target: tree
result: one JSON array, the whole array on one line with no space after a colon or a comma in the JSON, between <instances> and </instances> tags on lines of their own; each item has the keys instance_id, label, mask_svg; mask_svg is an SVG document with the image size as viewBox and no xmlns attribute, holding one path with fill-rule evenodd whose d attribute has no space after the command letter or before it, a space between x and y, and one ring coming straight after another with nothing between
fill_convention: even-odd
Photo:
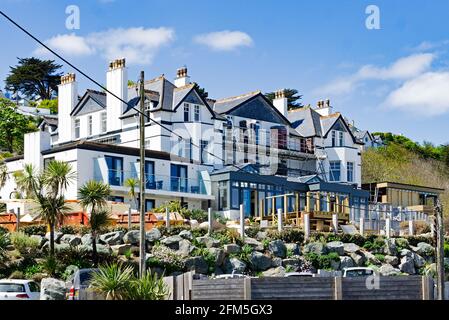
<instances>
[{"instance_id":1,"label":"tree","mask_svg":"<svg viewBox=\"0 0 449 320\"><path fill-rule=\"evenodd\" d=\"M128 194L132 199L134 203L136 209L138 208L137 195L137 190L139 186L139 182L137 179L133 178L129 178L125 180L125 187L129 188Z\"/></svg>"},{"instance_id":2,"label":"tree","mask_svg":"<svg viewBox=\"0 0 449 320\"><path fill-rule=\"evenodd\" d=\"M208 92L202 87L201 87L196 83L194 83L194 85L199 94L203 99L207 99L208 97Z\"/></svg>"},{"instance_id":3,"label":"tree","mask_svg":"<svg viewBox=\"0 0 449 320\"><path fill-rule=\"evenodd\" d=\"M6 165L4 162L0 161L0 190L4 187L8 178L7 166Z\"/></svg>"},{"instance_id":4,"label":"tree","mask_svg":"<svg viewBox=\"0 0 449 320\"><path fill-rule=\"evenodd\" d=\"M94 264L96 266L98 262L98 258L96 244L96 239L101 229L105 227L109 222L109 213L106 208L108 198L111 192L110 186L101 182L90 180L79 188L79 196L80 202L84 210L90 212L89 217L89 222L92 234L92 247Z\"/></svg>"},{"instance_id":5,"label":"tree","mask_svg":"<svg viewBox=\"0 0 449 320\"><path fill-rule=\"evenodd\" d=\"M10 67L10 72L5 81L7 90L20 93L34 100L38 96L42 99L51 99L57 92L57 86L60 82L61 73L57 71L63 66L56 64L54 60L42 60L33 57L31 58L18 58L18 64L14 67Z\"/></svg>"},{"instance_id":6,"label":"tree","mask_svg":"<svg viewBox=\"0 0 449 320\"><path fill-rule=\"evenodd\" d=\"M37 174L33 165L31 164L25 164L22 171L17 171L13 174L17 187L18 192L21 194L21 197L25 197L27 199L31 199L35 198L37 187Z\"/></svg>"},{"instance_id":7,"label":"tree","mask_svg":"<svg viewBox=\"0 0 449 320\"><path fill-rule=\"evenodd\" d=\"M42 100L38 107L40 108L49 109L51 114L57 114L58 112L58 99L53 99L51 100Z\"/></svg>"},{"instance_id":8,"label":"tree","mask_svg":"<svg viewBox=\"0 0 449 320\"><path fill-rule=\"evenodd\" d=\"M285 89L285 97L287 98L288 104L288 110L292 110L297 109L303 107L302 103L298 100L301 100L303 96L298 94L298 90L294 89ZM265 94L266 97L272 102L275 98L275 92L270 92Z\"/></svg>"},{"instance_id":9,"label":"tree","mask_svg":"<svg viewBox=\"0 0 449 320\"><path fill-rule=\"evenodd\" d=\"M31 117L28 117L21 114L17 113L17 107L9 99L0 98L0 148L3 148L10 152L18 151L19 152L23 150L23 138L24 134L35 131L37 127Z\"/></svg>"}]
</instances>

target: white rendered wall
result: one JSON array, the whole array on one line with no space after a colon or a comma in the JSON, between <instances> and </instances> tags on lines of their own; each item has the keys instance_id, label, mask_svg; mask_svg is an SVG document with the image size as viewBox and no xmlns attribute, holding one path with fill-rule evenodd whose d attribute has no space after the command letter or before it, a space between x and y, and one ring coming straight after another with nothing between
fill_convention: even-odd
<instances>
[{"instance_id":1,"label":"white rendered wall","mask_svg":"<svg viewBox=\"0 0 449 320\"><path fill-rule=\"evenodd\" d=\"M128 101L128 92L127 81L128 83L127 69L124 67L111 70L107 72L107 89L116 95L124 101ZM110 132L121 129L121 122L120 118L122 114L126 107L126 105L109 93L107 93L107 131Z\"/></svg>"},{"instance_id":2,"label":"white rendered wall","mask_svg":"<svg viewBox=\"0 0 449 320\"><path fill-rule=\"evenodd\" d=\"M58 143L68 142L72 140L72 119L70 114L73 109L78 101L77 82L72 82L64 84L58 86Z\"/></svg>"}]
</instances>

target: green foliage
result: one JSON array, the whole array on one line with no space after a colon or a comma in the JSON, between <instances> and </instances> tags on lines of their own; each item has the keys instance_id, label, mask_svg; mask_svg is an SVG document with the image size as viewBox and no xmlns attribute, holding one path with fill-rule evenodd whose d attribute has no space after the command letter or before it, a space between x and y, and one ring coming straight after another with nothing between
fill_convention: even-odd
<instances>
[{"instance_id":1,"label":"green foliage","mask_svg":"<svg viewBox=\"0 0 449 320\"><path fill-rule=\"evenodd\" d=\"M296 271L295 270L295 268L291 265L287 265L285 269L286 274L287 273Z\"/></svg>"},{"instance_id":2,"label":"green foliage","mask_svg":"<svg viewBox=\"0 0 449 320\"><path fill-rule=\"evenodd\" d=\"M188 218L192 220L196 220L200 223L207 221L208 221L208 216L207 212L199 209L195 209L190 212L190 217Z\"/></svg>"},{"instance_id":3,"label":"green foliage","mask_svg":"<svg viewBox=\"0 0 449 320\"><path fill-rule=\"evenodd\" d=\"M9 279L24 279L24 273L21 271L15 270L17 271L14 271L10 274Z\"/></svg>"},{"instance_id":4,"label":"green foliage","mask_svg":"<svg viewBox=\"0 0 449 320\"><path fill-rule=\"evenodd\" d=\"M6 247L10 244L10 240L8 234L4 233L0 233L0 266L2 261L6 258Z\"/></svg>"},{"instance_id":5,"label":"green foliage","mask_svg":"<svg viewBox=\"0 0 449 320\"><path fill-rule=\"evenodd\" d=\"M418 243L423 242L433 245L435 245L434 242L435 241L431 238L421 236L417 235L418 236L408 236L407 239L410 246L417 246Z\"/></svg>"},{"instance_id":6,"label":"green foliage","mask_svg":"<svg viewBox=\"0 0 449 320\"><path fill-rule=\"evenodd\" d=\"M74 235L79 234L79 226L73 225L64 225L59 228L59 232L60 232L64 234L69 234Z\"/></svg>"},{"instance_id":7,"label":"green foliage","mask_svg":"<svg viewBox=\"0 0 449 320\"><path fill-rule=\"evenodd\" d=\"M375 254L374 256L381 262L383 262L381 263L385 262L385 255L381 254Z\"/></svg>"},{"instance_id":8,"label":"green foliage","mask_svg":"<svg viewBox=\"0 0 449 320\"><path fill-rule=\"evenodd\" d=\"M226 224L229 220L228 218L224 217L219 214L215 213L216 214L213 214L214 221L215 220L221 224L226 225Z\"/></svg>"},{"instance_id":9,"label":"green foliage","mask_svg":"<svg viewBox=\"0 0 449 320\"><path fill-rule=\"evenodd\" d=\"M409 248L409 243L407 239L403 238L396 238L395 241L396 246L398 250L407 249Z\"/></svg>"},{"instance_id":10,"label":"green foliage","mask_svg":"<svg viewBox=\"0 0 449 320\"><path fill-rule=\"evenodd\" d=\"M33 225L21 227L20 230L28 236L35 235L45 236L47 232L47 225L41 224L39 225Z\"/></svg>"},{"instance_id":11,"label":"green foliage","mask_svg":"<svg viewBox=\"0 0 449 320\"><path fill-rule=\"evenodd\" d=\"M163 300L169 293L168 288L164 281L162 276L160 277L155 273L147 272L145 276L141 279L135 278L132 279L127 287L126 294L126 300Z\"/></svg>"},{"instance_id":12,"label":"green foliage","mask_svg":"<svg viewBox=\"0 0 449 320\"><path fill-rule=\"evenodd\" d=\"M69 248L61 250L56 251L55 256L57 260L61 265L62 267L66 267L70 265L74 265L81 269L84 268L92 268L91 253L82 247L69 247Z\"/></svg>"},{"instance_id":13,"label":"green foliage","mask_svg":"<svg viewBox=\"0 0 449 320\"><path fill-rule=\"evenodd\" d=\"M160 231L162 236L171 236L179 234L181 231L186 230L192 231L192 234L194 230L191 230L191 227L186 225L179 225L171 226L171 227L167 229L165 225L158 227L159 231Z\"/></svg>"},{"instance_id":14,"label":"green foliage","mask_svg":"<svg viewBox=\"0 0 449 320\"><path fill-rule=\"evenodd\" d=\"M287 243L302 243L304 240L304 232L298 229L292 229L294 228L290 229L285 229L280 232L273 230L269 230L267 234L269 238L276 240L281 240Z\"/></svg>"},{"instance_id":15,"label":"green foliage","mask_svg":"<svg viewBox=\"0 0 449 320\"><path fill-rule=\"evenodd\" d=\"M181 214L185 219L189 219L191 214L191 211L181 205L181 201L177 200L175 201L169 201L154 209L154 212L159 213L164 213L166 212L166 208L168 208L169 212L175 212Z\"/></svg>"},{"instance_id":16,"label":"green foliage","mask_svg":"<svg viewBox=\"0 0 449 320\"><path fill-rule=\"evenodd\" d=\"M226 229L222 230L212 232L210 236L215 239L219 240L221 246L232 243L232 240L229 233Z\"/></svg>"},{"instance_id":17,"label":"green foliage","mask_svg":"<svg viewBox=\"0 0 449 320\"><path fill-rule=\"evenodd\" d=\"M152 255L147 261L148 267L156 267L164 269L167 275L177 271L182 271L184 268L184 258L179 254L173 250L161 245L155 245L152 250Z\"/></svg>"},{"instance_id":18,"label":"green foliage","mask_svg":"<svg viewBox=\"0 0 449 320\"><path fill-rule=\"evenodd\" d=\"M196 248L191 255L194 256L201 256L205 260L208 265L208 274L212 274L215 270L215 256L206 248Z\"/></svg>"},{"instance_id":19,"label":"green foliage","mask_svg":"<svg viewBox=\"0 0 449 320\"><path fill-rule=\"evenodd\" d=\"M245 229L245 233L248 237L252 238L256 238L257 234L262 230L258 227L254 226L250 226L249 228Z\"/></svg>"},{"instance_id":20,"label":"green foliage","mask_svg":"<svg viewBox=\"0 0 449 320\"><path fill-rule=\"evenodd\" d=\"M52 100L45 99L44 101L43 99L39 105L39 108L48 109L49 109L51 114L57 114L58 112L58 100L56 99L50 99Z\"/></svg>"},{"instance_id":21,"label":"green foliage","mask_svg":"<svg viewBox=\"0 0 449 320\"><path fill-rule=\"evenodd\" d=\"M40 241L37 239L31 237L22 232L14 232L10 234L10 240L11 242L18 251L22 254L30 254L35 253L39 249Z\"/></svg>"},{"instance_id":22,"label":"green foliage","mask_svg":"<svg viewBox=\"0 0 449 320\"><path fill-rule=\"evenodd\" d=\"M341 261L340 260L338 253L332 252L326 255L318 255L318 254L311 252L313 253L307 253L305 256L306 261L307 261L316 269L332 269L332 265L330 264L334 261L335 262Z\"/></svg>"},{"instance_id":23,"label":"green foliage","mask_svg":"<svg viewBox=\"0 0 449 320\"><path fill-rule=\"evenodd\" d=\"M26 279L33 279L34 275L43 271L43 269L42 265L36 264L34 264L27 267L24 272L24 275Z\"/></svg>"},{"instance_id":24,"label":"green foliage","mask_svg":"<svg viewBox=\"0 0 449 320\"><path fill-rule=\"evenodd\" d=\"M239 254L233 255L236 257L247 264L249 264L249 258L250 254L254 251L252 247L250 245L246 244L242 246L241 251Z\"/></svg>"},{"instance_id":25,"label":"green foliage","mask_svg":"<svg viewBox=\"0 0 449 320\"><path fill-rule=\"evenodd\" d=\"M368 237L366 241L363 245L363 248L367 249L369 251L379 251L383 249L385 245L384 239L380 237L372 238L373 237Z\"/></svg>"},{"instance_id":26,"label":"green foliage","mask_svg":"<svg viewBox=\"0 0 449 320\"><path fill-rule=\"evenodd\" d=\"M294 89L285 89L285 95L287 99L288 103L288 110L292 110L297 109L303 107L302 103L298 100L301 100L303 96L298 94L298 90ZM272 102L275 98L275 92L270 92L265 94L266 97Z\"/></svg>"},{"instance_id":27,"label":"green foliage","mask_svg":"<svg viewBox=\"0 0 449 320\"><path fill-rule=\"evenodd\" d=\"M122 264L107 264L103 266L100 266L98 271L93 274L90 285L96 291L105 295L107 300L121 300L126 299L127 295L127 290L130 283L133 277L133 268L130 266L125 266Z\"/></svg>"},{"instance_id":28,"label":"green foliage","mask_svg":"<svg viewBox=\"0 0 449 320\"><path fill-rule=\"evenodd\" d=\"M56 277L60 275L62 271L63 267L59 262L53 255L48 255L44 260L41 265L43 271L45 271L48 275L52 277Z\"/></svg>"},{"instance_id":29,"label":"green foliage","mask_svg":"<svg viewBox=\"0 0 449 320\"><path fill-rule=\"evenodd\" d=\"M3 235L9 233L9 230L7 228L0 226L0 235Z\"/></svg>"},{"instance_id":30,"label":"green foliage","mask_svg":"<svg viewBox=\"0 0 449 320\"><path fill-rule=\"evenodd\" d=\"M444 256L447 258L449 258L449 243L445 242L444 245Z\"/></svg>"}]
</instances>

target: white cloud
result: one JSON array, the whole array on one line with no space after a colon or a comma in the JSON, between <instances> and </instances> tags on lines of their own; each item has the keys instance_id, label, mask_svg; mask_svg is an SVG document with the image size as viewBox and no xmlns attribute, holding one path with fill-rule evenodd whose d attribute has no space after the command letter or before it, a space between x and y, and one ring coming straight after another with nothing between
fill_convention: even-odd
<instances>
[{"instance_id":1,"label":"white cloud","mask_svg":"<svg viewBox=\"0 0 449 320\"><path fill-rule=\"evenodd\" d=\"M407 81L399 88L390 93L385 102L385 105L397 109L410 112L421 115L434 116L449 112L449 72L428 72Z\"/></svg>"},{"instance_id":2,"label":"white cloud","mask_svg":"<svg viewBox=\"0 0 449 320\"><path fill-rule=\"evenodd\" d=\"M379 67L371 65L362 66L358 71L351 75L344 77L340 77L316 90L316 94L337 95L347 94L353 91L365 81L372 80L406 80L417 76L429 70L433 61L436 56L430 53L420 53L401 58L397 60L388 67Z\"/></svg>"},{"instance_id":3,"label":"white cloud","mask_svg":"<svg viewBox=\"0 0 449 320\"><path fill-rule=\"evenodd\" d=\"M108 30L89 34L84 37L73 35L59 35L48 40L46 42L50 47L59 53L69 56L84 56L98 53L108 60L125 57L130 64L138 64L142 65L151 64L153 59L159 48L171 42L174 38L175 33L173 29L163 27L146 29L142 27L125 29L121 28ZM39 48L34 52L41 55L45 53L45 49Z\"/></svg>"},{"instance_id":4,"label":"white cloud","mask_svg":"<svg viewBox=\"0 0 449 320\"><path fill-rule=\"evenodd\" d=\"M94 53L94 49L88 44L85 38L78 36L74 34L65 34L63 35L57 35L45 41L45 44L54 50L63 55L72 57L75 56L85 56ZM33 53L40 56L47 56L51 54L48 50L43 47L38 47Z\"/></svg>"},{"instance_id":5,"label":"white cloud","mask_svg":"<svg viewBox=\"0 0 449 320\"><path fill-rule=\"evenodd\" d=\"M214 50L221 51L230 51L235 49L239 47L249 46L253 46L253 41L251 37L246 33L239 31L234 31L224 30L226 31L213 32L199 35L194 38L195 42L200 44L205 45Z\"/></svg>"}]
</instances>

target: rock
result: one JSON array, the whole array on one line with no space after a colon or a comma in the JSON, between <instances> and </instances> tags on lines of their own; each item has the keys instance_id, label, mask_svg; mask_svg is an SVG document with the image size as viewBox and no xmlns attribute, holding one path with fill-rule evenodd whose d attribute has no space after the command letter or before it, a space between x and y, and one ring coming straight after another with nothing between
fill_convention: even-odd
<instances>
[{"instance_id":1,"label":"rock","mask_svg":"<svg viewBox=\"0 0 449 320\"><path fill-rule=\"evenodd\" d=\"M192 239L193 241L193 236L191 232L192 231L186 230L184 230L179 233L179 236L183 238L191 241Z\"/></svg>"},{"instance_id":2,"label":"rock","mask_svg":"<svg viewBox=\"0 0 449 320\"><path fill-rule=\"evenodd\" d=\"M318 255L322 255L327 253L327 249L326 248L322 243L318 242L313 242L306 244L304 247L304 253L314 253Z\"/></svg>"},{"instance_id":3,"label":"rock","mask_svg":"<svg viewBox=\"0 0 449 320\"><path fill-rule=\"evenodd\" d=\"M178 243L178 248L177 252L183 256L188 256L192 253L195 248L191 243L189 240L183 239Z\"/></svg>"},{"instance_id":4,"label":"rock","mask_svg":"<svg viewBox=\"0 0 449 320\"><path fill-rule=\"evenodd\" d=\"M59 243L61 244L55 243L55 251L62 251L69 250L71 246L69 244L65 243Z\"/></svg>"},{"instance_id":5,"label":"rock","mask_svg":"<svg viewBox=\"0 0 449 320\"><path fill-rule=\"evenodd\" d=\"M257 231L256 238L259 241L261 241L267 238L267 232L259 231L258 233Z\"/></svg>"},{"instance_id":6,"label":"rock","mask_svg":"<svg viewBox=\"0 0 449 320\"><path fill-rule=\"evenodd\" d=\"M49 241L44 237L39 235L31 235L31 238L35 239L39 241L39 247L42 247L45 243L45 242Z\"/></svg>"},{"instance_id":7,"label":"rock","mask_svg":"<svg viewBox=\"0 0 449 320\"><path fill-rule=\"evenodd\" d=\"M92 234L88 233L90 234L86 234L81 237L81 243L84 245L92 245L93 241L93 239ZM97 243L99 239L97 237Z\"/></svg>"},{"instance_id":8,"label":"rock","mask_svg":"<svg viewBox=\"0 0 449 320\"><path fill-rule=\"evenodd\" d=\"M421 242L417 244L417 248L416 253L422 256L424 256L429 257L434 255L434 248L433 246L429 244L424 242Z\"/></svg>"},{"instance_id":9,"label":"rock","mask_svg":"<svg viewBox=\"0 0 449 320\"><path fill-rule=\"evenodd\" d=\"M397 246L396 248L396 243L394 238L389 238L391 239L386 239L384 240L385 244L384 249L384 253L387 255L396 256L398 253Z\"/></svg>"},{"instance_id":10,"label":"rock","mask_svg":"<svg viewBox=\"0 0 449 320\"><path fill-rule=\"evenodd\" d=\"M340 269L343 270L346 268L349 268L354 267L354 262L351 257L345 256L341 256L340 259Z\"/></svg>"},{"instance_id":11,"label":"rock","mask_svg":"<svg viewBox=\"0 0 449 320\"><path fill-rule=\"evenodd\" d=\"M292 267L294 271L299 271L297 270L301 267L302 263L300 259L292 258L282 259L282 266L286 268L287 268L289 265L291 269Z\"/></svg>"},{"instance_id":12,"label":"rock","mask_svg":"<svg viewBox=\"0 0 449 320\"><path fill-rule=\"evenodd\" d=\"M282 240L273 240L275 241L271 241L268 246L269 251L276 257L283 258L285 258L287 253L287 249L285 245Z\"/></svg>"},{"instance_id":13,"label":"rock","mask_svg":"<svg viewBox=\"0 0 449 320\"><path fill-rule=\"evenodd\" d=\"M284 276L286 272L285 268L281 266L275 268L271 268L263 272L262 271L262 276L265 277L284 277Z\"/></svg>"},{"instance_id":14,"label":"rock","mask_svg":"<svg viewBox=\"0 0 449 320\"><path fill-rule=\"evenodd\" d=\"M68 244L71 246L77 246L81 244L81 237L74 235L68 234L66 234L61 237L60 242L62 244Z\"/></svg>"},{"instance_id":15,"label":"rock","mask_svg":"<svg viewBox=\"0 0 449 320\"><path fill-rule=\"evenodd\" d=\"M360 248L357 244L351 243L345 243L343 244L344 248L344 252L349 254L358 252L359 250L360 252Z\"/></svg>"},{"instance_id":16,"label":"rock","mask_svg":"<svg viewBox=\"0 0 449 320\"><path fill-rule=\"evenodd\" d=\"M334 260L332 260L330 261L331 267L334 270L339 270L340 268L341 263L340 260L336 261Z\"/></svg>"},{"instance_id":17,"label":"rock","mask_svg":"<svg viewBox=\"0 0 449 320\"><path fill-rule=\"evenodd\" d=\"M168 237L160 241L160 243L169 248L174 250L178 250L179 248L179 242L183 240L179 235L174 235L169 237Z\"/></svg>"},{"instance_id":18,"label":"rock","mask_svg":"<svg viewBox=\"0 0 449 320\"><path fill-rule=\"evenodd\" d=\"M131 250L132 246L131 244L118 244L120 245L115 245L111 246L111 251L118 255L123 255L127 253L127 252Z\"/></svg>"},{"instance_id":19,"label":"rock","mask_svg":"<svg viewBox=\"0 0 449 320\"><path fill-rule=\"evenodd\" d=\"M108 255L112 253L112 249L109 246L101 244L96 244L97 253L100 254Z\"/></svg>"},{"instance_id":20,"label":"rock","mask_svg":"<svg viewBox=\"0 0 449 320\"><path fill-rule=\"evenodd\" d=\"M354 262L356 266L364 266L366 259L364 255L362 255L355 253L351 253L350 256Z\"/></svg>"},{"instance_id":21,"label":"rock","mask_svg":"<svg viewBox=\"0 0 449 320\"><path fill-rule=\"evenodd\" d=\"M380 275L385 276L389 276L398 275L402 272L398 269L393 267L392 265L388 264L383 264L379 269L379 271Z\"/></svg>"},{"instance_id":22,"label":"rock","mask_svg":"<svg viewBox=\"0 0 449 320\"><path fill-rule=\"evenodd\" d=\"M92 252L92 245L82 244L78 246L78 250L80 250L88 252Z\"/></svg>"},{"instance_id":23,"label":"rock","mask_svg":"<svg viewBox=\"0 0 449 320\"><path fill-rule=\"evenodd\" d=\"M224 272L220 267L216 267L214 271L214 275L220 275L224 274Z\"/></svg>"},{"instance_id":24,"label":"rock","mask_svg":"<svg viewBox=\"0 0 449 320\"><path fill-rule=\"evenodd\" d=\"M196 240L200 243L204 244L207 248L215 247L219 247L220 245L220 241L216 239L206 235L206 236L196 238Z\"/></svg>"},{"instance_id":25,"label":"rock","mask_svg":"<svg viewBox=\"0 0 449 320\"><path fill-rule=\"evenodd\" d=\"M369 264L378 265L382 263L375 257L375 255L370 252L366 251L364 251L363 254L366 260L365 261Z\"/></svg>"},{"instance_id":26,"label":"rock","mask_svg":"<svg viewBox=\"0 0 449 320\"><path fill-rule=\"evenodd\" d=\"M138 230L129 230L123 237L123 242L126 244L138 245L140 241L140 231Z\"/></svg>"},{"instance_id":27,"label":"rock","mask_svg":"<svg viewBox=\"0 0 449 320\"><path fill-rule=\"evenodd\" d=\"M272 267L277 267L282 266L282 264L283 260L280 258L276 257L272 259Z\"/></svg>"},{"instance_id":28,"label":"rock","mask_svg":"<svg viewBox=\"0 0 449 320\"><path fill-rule=\"evenodd\" d=\"M124 232L122 231L118 231L114 232L110 232L99 236L101 242L105 244L112 245L117 245L121 244L124 236Z\"/></svg>"},{"instance_id":29,"label":"rock","mask_svg":"<svg viewBox=\"0 0 449 320\"><path fill-rule=\"evenodd\" d=\"M237 254L241 252L241 247L239 245L235 244L226 244L228 245L224 245L224 250L226 254Z\"/></svg>"},{"instance_id":30,"label":"rock","mask_svg":"<svg viewBox=\"0 0 449 320\"><path fill-rule=\"evenodd\" d=\"M55 243L58 243L63 235L64 235L63 233L55 231L54 234L54 239ZM45 237L49 242L50 240L50 232L47 232L45 236Z\"/></svg>"},{"instance_id":31,"label":"rock","mask_svg":"<svg viewBox=\"0 0 449 320\"><path fill-rule=\"evenodd\" d=\"M253 251L249 256L249 261L251 266L254 271L264 271L271 267L272 263L272 259L267 256L261 253L262 252Z\"/></svg>"},{"instance_id":32,"label":"rock","mask_svg":"<svg viewBox=\"0 0 449 320\"><path fill-rule=\"evenodd\" d=\"M161 234L160 230L157 228L152 228L152 229L146 232L145 234L145 238L147 242L153 243L161 238L162 235Z\"/></svg>"},{"instance_id":33,"label":"rock","mask_svg":"<svg viewBox=\"0 0 449 320\"><path fill-rule=\"evenodd\" d=\"M221 266L223 263L225 259L226 255L223 249L217 248L208 248L209 252L215 257L215 265L217 266Z\"/></svg>"},{"instance_id":34,"label":"rock","mask_svg":"<svg viewBox=\"0 0 449 320\"><path fill-rule=\"evenodd\" d=\"M251 246L254 250L259 251L264 251L264 247L263 244L255 239L247 237L244 239L244 243Z\"/></svg>"},{"instance_id":35,"label":"rock","mask_svg":"<svg viewBox=\"0 0 449 320\"><path fill-rule=\"evenodd\" d=\"M300 255L301 253L301 251L300 246L296 243L287 243L285 245L287 249L287 253L290 252L294 255Z\"/></svg>"},{"instance_id":36,"label":"rock","mask_svg":"<svg viewBox=\"0 0 449 320\"><path fill-rule=\"evenodd\" d=\"M213 220L212 223L212 230L221 230L226 228L227 227L216 220ZM200 229L208 230L209 229L209 225L208 221L206 221L199 224L198 227Z\"/></svg>"},{"instance_id":37,"label":"rock","mask_svg":"<svg viewBox=\"0 0 449 320\"><path fill-rule=\"evenodd\" d=\"M203 257L199 256L195 257L193 257L185 259L185 267L187 271L192 271L197 274L208 274L209 268L208 264L207 263Z\"/></svg>"},{"instance_id":38,"label":"rock","mask_svg":"<svg viewBox=\"0 0 449 320\"><path fill-rule=\"evenodd\" d=\"M193 220L189 220L189 225L190 225L192 230L197 229L199 228L199 224L197 220L191 219Z\"/></svg>"},{"instance_id":39,"label":"rock","mask_svg":"<svg viewBox=\"0 0 449 320\"><path fill-rule=\"evenodd\" d=\"M416 268L421 268L425 266L426 262L426 260L418 254L416 253L413 254L414 266Z\"/></svg>"},{"instance_id":40,"label":"rock","mask_svg":"<svg viewBox=\"0 0 449 320\"><path fill-rule=\"evenodd\" d=\"M414 265L414 260L413 258L408 256L405 256L401 258L401 264L400 262L399 268L402 272L406 273L411 274L411 275L416 273Z\"/></svg>"},{"instance_id":41,"label":"rock","mask_svg":"<svg viewBox=\"0 0 449 320\"><path fill-rule=\"evenodd\" d=\"M413 252L411 250L407 249L402 249L400 253L401 258L402 257L407 256L407 257L411 257L413 256Z\"/></svg>"},{"instance_id":42,"label":"rock","mask_svg":"<svg viewBox=\"0 0 449 320\"><path fill-rule=\"evenodd\" d=\"M237 258L233 258L229 259L226 259L224 263L224 269L227 274L235 273L238 274L243 274L245 271L247 267L246 263Z\"/></svg>"},{"instance_id":43,"label":"rock","mask_svg":"<svg viewBox=\"0 0 449 320\"><path fill-rule=\"evenodd\" d=\"M395 267L396 266L399 264L399 260L396 256L386 255L385 258L385 263L389 264Z\"/></svg>"},{"instance_id":44,"label":"rock","mask_svg":"<svg viewBox=\"0 0 449 320\"><path fill-rule=\"evenodd\" d=\"M326 244L326 248L328 252L335 252L341 256L342 256L345 254L344 245L341 241L333 241Z\"/></svg>"},{"instance_id":45,"label":"rock","mask_svg":"<svg viewBox=\"0 0 449 320\"><path fill-rule=\"evenodd\" d=\"M44 278L41 282L41 289L40 300L65 300L66 296L66 289L65 282L52 278Z\"/></svg>"},{"instance_id":46,"label":"rock","mask_svg":"<svg viewBox=\"0 0 449 320\"><path fill-rule=\"evenodd\" d=\"M78 270L79 272L79 267L75 265L71 265L67 266L64 272L64 274L69 276L77 272Z\"/></svg>"}]
</instances>

